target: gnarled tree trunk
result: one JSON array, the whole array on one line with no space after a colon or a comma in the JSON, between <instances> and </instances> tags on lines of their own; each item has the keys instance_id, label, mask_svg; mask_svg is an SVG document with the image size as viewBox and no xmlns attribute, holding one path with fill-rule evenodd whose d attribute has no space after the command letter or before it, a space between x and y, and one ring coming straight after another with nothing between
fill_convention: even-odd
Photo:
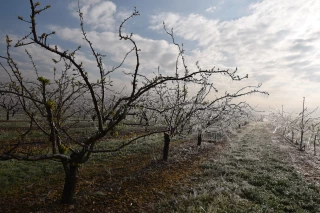
<instances>
[{"instance_id":1,"label":"gnarled tree trunk","mask_svg":"<svg viewBox=\"0 0 320 213\"><path fill-rule=\"evenodd\" d=\"M77 181L78 166L76 163L75 165L71 165L65 166L65 182L61 200L60 204L70 204L74 203L74 197Z\"/></svg>"}]
</instances>

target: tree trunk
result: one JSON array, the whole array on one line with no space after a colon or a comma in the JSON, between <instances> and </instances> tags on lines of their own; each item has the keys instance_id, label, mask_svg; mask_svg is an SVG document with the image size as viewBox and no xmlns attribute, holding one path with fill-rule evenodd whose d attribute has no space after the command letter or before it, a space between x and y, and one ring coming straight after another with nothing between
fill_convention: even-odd
<instances>
[{"instance_id":1,"label":"tree trunk","mask_svg":"<svg viewBox=\"0 0 320 213\"><path fill-rule=\"evenodd\" d=\"M10 113L9 115L10 111L8 109L6 115L6 120L9 121L9 117Z\"/></svg>"},{"instance_id":2,"label":"tree trunk","mask_svg":"<svg viewBox=\"0 0 320 213\"><path fill-rule=\"evenodd\" d=\"M78 165L69 165L69 166L65 166L65 181L63 192L60 204L73 204L74 202L74 198L75 190L77 182L77 179ZM67 170L66 168L67 167Z\"/></svg>"},{"instance_id":3,"label":"tree trunk","mask_svg":"<svg viewBox=\"0 0 320 213\"><path fill-rule=\"evenodd\" d=\"M300 143L300 151L303 151L303 138L304 132L305 131L301 130L301 134Z\"/></svg>"},{"instance_id":4,"label":"tree trunk","mask_svg":"<svg viewBox=\"0 0 320 213\"><path fill-rule=\"evenodd\" d=\"M167 161L168 160L169 146L170 142L170 138L169 134L165 133L164 134L164 142L163 157L163 161Z\"/></svg>"},{"instance_id":5,"label":"tree trunk","mask_svg":"<svg viewBox=\"0 0 320 213\"><path fill-rule=\"evenodd\" d=\"M198 134L198 140L197 145L200 146L201 146L202 138L202 136L200 132Z\"/></svg>"}]
</instances>

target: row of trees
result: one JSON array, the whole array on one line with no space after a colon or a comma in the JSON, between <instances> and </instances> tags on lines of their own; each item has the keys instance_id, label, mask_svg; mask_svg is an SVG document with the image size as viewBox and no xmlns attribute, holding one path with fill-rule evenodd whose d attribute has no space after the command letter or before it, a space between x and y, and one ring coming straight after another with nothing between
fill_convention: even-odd
<instances>
[{"instance_id":1,"label":"row of trees","mask_svg":"<svg viewBox=\"0 0 320 213\"><path fill-rule=\"evenodd\" d=\"M2 93L1 95L0 93L0 107L4 113L5 114L5 118L7 121L10 120L10 114L12 118L19 110L19 103L18 99L14 96L6 93ZM1 117L1 112L0 115Z\"/></svg>"},{"instance_id":2,"label":"row of trees","mask_svg":"<svg viewBox=\"0 0 320 213\"><path fill-rule=\"evenodd\" d=\"M305 105L305 97L303 97L302 108L301 112L296 115L292 111L292 113L285 112L283 109L283 105L281 110L273 110L269 116L270 124L275 128L273 133L278 133L282 136L288 141L298 146L300 151L304 151L311 146L313 146L314 155L316 155L316 147L319 142L318 141L320 118L314 116L315 112L316 112L317 108L313 110L309 110Z\"/></svg>"},{"instance_id":3,"label":"row of trees","mask_svg":"<svg viewBox=\"0 0 320 213\"><path fill-rule=\"evenodd\" d=\"M208 95L218 91L211 81L212 75L224 75L233 81L240 81L249 76L239 77L236 70L202 69L197 62L197 70L191 70L187 67L183 48L175 42L172 30L168 30L164 27L165 31L179 50L176 61L175 73L171 75L162 75L160 67L152 79L140 72L140 50L137 45L132 34L123 33L123 26L133 17L139 15L138 11L134 10L131 16L124 20L119 27L119 39L131 43L132 48L124 57L123 61L117 66L110 70L106 70L103 63L103 55L95 50L94 46L84 29L83 13L78 11L82 36L96 61L98 78L90 78L88 72L94 72L94 70L86 70L83 63L76 60L77 52L81 50L81 46L71 51L59 49L56 45L48 45L49 38L56 32L42 33L37 33L37 20L41 12L48 10L50 6L41 7L39 2L35 3L30 0L31 11L29 20L19 16L19 19L29 24L31 31L13 46L18 47L26 47L30 45L36 45L55 55L53 62L55 66L65 67L62 71L53 70L54 77L50 79L43 77L38 70L31 54L25 49L34 69L34 80L25 78L23 72L10 54L12 42L8 35L6 39L7 47L6 56L0 56L6 63L1 65L9 80L0 84L0 93L15 100L29 121L29 128L19 136L14 146L3 148L0 152L0 160L16 159L29 161L52 160L61 162L65 172L65 180L61 203L72 203L77 180L77 172L80 165L88 161L94 153L104 153L117 151L139 139L153 134L164 133L165 149L168 150L171 138L177 135L185 136L195 132L201 132L207 128L215 126L225 130L236 122L243 122L252 109L246 102L235 103L235 98L255 93L269 94L258 89L262 85L254 86L247 86L233 93L228 93L210 100ZM122 143L119 147L112 149L99 149L96 144L109 142L106 136L116 136L120 126L139 126L145 130L143 134ZM47 137L46 147L42 152L22 149L26 138L35 128ZM79 121L74 117L86 117L87 113L91 115L91 123L87 122L89 126L94 125L85 137L80 137L72 131L72 127ZM121 73L130 79L126 92L115 90L112 83L112 73ZM133 54L135 58L135 65L131 72L120 72L119 68L125 63L129 54ZM168 154L164 154L164 160L168 159ZM199 88L192 91L188 88Z\"/></svg>"}]
</instances>

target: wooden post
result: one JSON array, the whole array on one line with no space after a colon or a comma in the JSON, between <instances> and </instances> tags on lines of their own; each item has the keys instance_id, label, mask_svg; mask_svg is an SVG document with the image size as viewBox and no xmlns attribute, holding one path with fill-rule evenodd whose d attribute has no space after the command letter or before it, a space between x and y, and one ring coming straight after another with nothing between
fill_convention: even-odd
<instances>
[{"instance_id":1,"label":"wooden post","mask_svg":"<svg viewBox=\"0 0 320 213\"><path fill-rule=\"evenodd\" d=\"M304 113L305 109L304 107L305 101L305 97L303 97L303 109L302 113L301 126L301 131L300 146L300 151L304 151L303 148L302 144L303 144L304 127Z\"/></svg>"},{"instance_id":2,"label":"wooden post","mask_svg":"<svg viewBox=\"0 0 320 213\"><path fill-rule=\"evenodd\" d=\"M316 142L317 134L315 134L314 143L314 156L316 156Z\"/></svg>"},{"instance_id":3,"label":"wooden post","mask_svg":"<svg viewBox=\"0 0 320 213\"><path fill-rule=\"evenodd\" d=\"M168 133L164 133L164 142L163 157L163 161L167 161L168 159L169 147L170 141L170 137Z\"/></svg>"},{"instance_id":4,"label":"wooden post","mask_svg":"<svg viewBox=\"0 0 320 213\"><path fill-rule=\"evenodd\" d=\"M199 132L198 135L198 139L197 146L201 146L202 138L201 132Z\"/></svg>"}]
</instances>

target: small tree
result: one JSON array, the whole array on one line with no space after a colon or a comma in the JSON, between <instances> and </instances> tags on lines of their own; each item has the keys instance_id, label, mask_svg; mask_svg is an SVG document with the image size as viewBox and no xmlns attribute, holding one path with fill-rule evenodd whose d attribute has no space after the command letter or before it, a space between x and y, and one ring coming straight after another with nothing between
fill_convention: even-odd
<instances>
[{"instance_id":1,"label":"small tree","mask_svg":"<svg viewBox=\"0 0 320 213\"><path fill-rule=\"evenodd\" d=\"M2 107L6 114L6 120L9 121L10 117L10 113L12 117L18 112L19 108L19 101L17 97L11 94L6 93L2 93L1 95L0 93L0 107ZM10 89L11 88L7 89L10 90Z\"/></svg>"},{"instance_id":2,"label":"small tree","mask_svg":"<svg viewBox=\"0 0 320 213\"><path fill-rule=\"evenodd\" d=\"M301 151L305 151L304 136L307 131L314 130L312 131L315 135L316 134L314 129L319 123L316 124L314 123L318 118L311 117L313 113L318 109L316 108L315 110L308 112L307 108L305 108L305 97L303 97L303 106L302 111L299 115L301 116L301 122L299 123L300 135L300 141L299 150ZM312 135L311 136L312 138ZM310 142L310 139L309 140Z\"/></svg>"}]
</instances>

